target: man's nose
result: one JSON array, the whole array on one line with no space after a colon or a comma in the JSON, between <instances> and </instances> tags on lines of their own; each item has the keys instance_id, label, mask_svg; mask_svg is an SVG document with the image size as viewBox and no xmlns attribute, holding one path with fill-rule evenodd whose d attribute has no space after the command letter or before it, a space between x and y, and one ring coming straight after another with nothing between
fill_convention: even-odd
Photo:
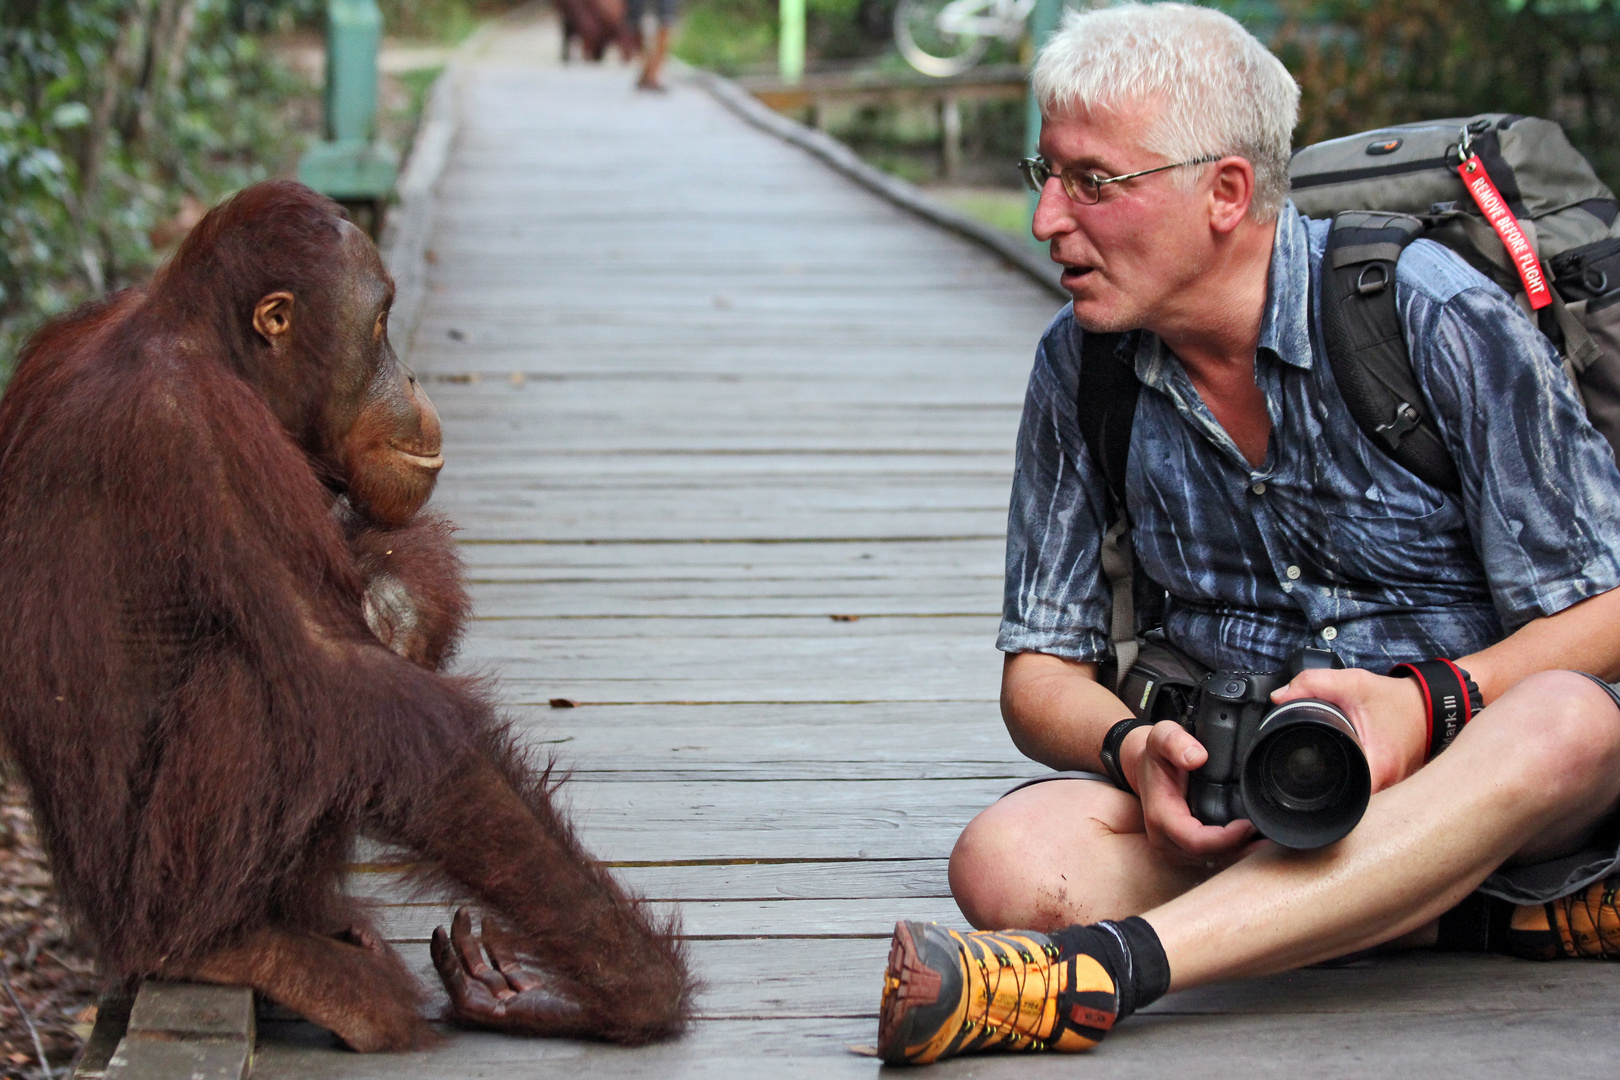
<instances>
[{"instance_id":1,"label":"man's nose","mask_svg":"<svg viewBox=\"0 0 1620 1080\"><path fill-rule=\"evenodd\" d=\"M1047 180L1040 193L1032 222L1032 233L1038 241L1045 242L1074 230L1077 225L1073 211L1073 202L1068 199L1058 178L1052 177Z\"/></svg>"}]
</instances>

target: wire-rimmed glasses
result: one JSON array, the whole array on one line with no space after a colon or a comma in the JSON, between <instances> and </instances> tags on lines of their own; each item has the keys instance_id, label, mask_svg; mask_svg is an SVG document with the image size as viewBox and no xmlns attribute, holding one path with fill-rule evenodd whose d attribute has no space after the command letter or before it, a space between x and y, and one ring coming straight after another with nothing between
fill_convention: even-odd
<instances>
[{"instance_id":1,"label":"wire-rimmed glasses","mask_svg":"<svg viewBox=\"0 0 1620 1080\"><path fill-rule=\"evenodd\" d=\"M1115 176L1103 176L1088 172L1056 171L1043 156L1021 158L1017 163L1029 189L1038 193L1043 190L1047 181L1054 176L1058 178L1066 194L1077 203L1090 205L1098 202L1104 186L1159 172L1181 167L1208 163L1220 160L1219 155L1207 155L1193 159Z\"/></svg>"}]
</instances>

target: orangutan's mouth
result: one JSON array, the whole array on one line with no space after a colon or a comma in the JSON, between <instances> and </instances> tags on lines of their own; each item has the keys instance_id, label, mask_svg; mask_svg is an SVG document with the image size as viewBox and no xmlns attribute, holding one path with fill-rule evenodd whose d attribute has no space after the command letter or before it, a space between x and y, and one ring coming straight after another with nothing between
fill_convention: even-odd
<instances>
[{"instance_id":1,"label":"orangutan's mouth","mask_svg":"<svg viewBox=\"0 0 1620 1080\"><path fill-rule=\"evenodd\" d=\"M395 452L417 468L434 471L441 469L444 463L442 452L429 455L417 453L396 447Z\"/></svg>"}]
</instances>

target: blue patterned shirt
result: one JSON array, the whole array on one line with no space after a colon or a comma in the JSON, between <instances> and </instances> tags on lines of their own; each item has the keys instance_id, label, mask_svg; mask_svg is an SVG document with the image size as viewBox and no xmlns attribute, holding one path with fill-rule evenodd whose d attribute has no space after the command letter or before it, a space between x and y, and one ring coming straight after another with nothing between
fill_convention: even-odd
<instances>
[{"instance_id":1,"label":"blue patterned shirt","mask_svg":"<svg viewBox=\"0 0 1620 1080\"><path fill-rule=\"evenodd\" d=\"M1381 671L1398 662L1466 654L1490 645L1524 624L1620 585L1620 480L1609 445L1592 428L1554 350L1505 293L1444 247L1420 239L1398 261L1395 296L1418 380L1462 478L1461 496L1445 495L1402 468L1363 435L1339 395L1324 353L1317 296L1329 222L1301 218L1290 203L1279 218L1254 369L1273 426L1266 462L1252 467L1206 407L1175 355L1153 333L1128 333L1121 343L1144 387L1135 413L1126 486L1138 571L1168 593L1163 623L1171 642L1212 667L1272 669L1306 644L1331 646L1351 665ZM1090 662L1106 658L1110 591L1098 565L1107 494L1076 423L1081 331L1068 307L1049 326L1036 352L1019 435L1009 523L1001 651L1036 651Z\"/></svg>"}]
</instances>

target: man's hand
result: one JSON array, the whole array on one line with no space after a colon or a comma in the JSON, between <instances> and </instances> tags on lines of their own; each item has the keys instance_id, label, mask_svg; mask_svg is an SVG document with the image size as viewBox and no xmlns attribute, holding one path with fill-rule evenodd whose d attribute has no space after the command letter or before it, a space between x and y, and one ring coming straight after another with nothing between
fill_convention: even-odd
<instances>
[{"instance_id":1,"label":"man's hand","mask_svg":"<svg viewBox=\"0 0 1620 1080\"><path fill-rule=\"evenodd\" d=\"M1128 734L1121 746L1121 768L1141 800L1145 832L1152 848L1208 869L1227 865L1248 853L1255 828L1246 818L1219 827L1204 825L1193 816L1186 801L1188 774L1205 763L1209 753L1194 737L1174 721L1162 721L1150 728L1139 728Z\"/></svg>"},{"instance_id":2,"label":"man's hand","mask_svg":"<svg viewBox=\"0 0 1620 1080\"><path fill-rule=\"evenodd\" d=\"M1369 765L1373 792L1384 790L1411 775L1425 763L1428 738L1428 718L1421 691L1414 679L1383 677L1361 669L1306 670L1272 695L1272 700L1278 704L1303 698L1317 698L1336 706L1350 719L1358 734Z\"/></svg>"}]
</instances>

